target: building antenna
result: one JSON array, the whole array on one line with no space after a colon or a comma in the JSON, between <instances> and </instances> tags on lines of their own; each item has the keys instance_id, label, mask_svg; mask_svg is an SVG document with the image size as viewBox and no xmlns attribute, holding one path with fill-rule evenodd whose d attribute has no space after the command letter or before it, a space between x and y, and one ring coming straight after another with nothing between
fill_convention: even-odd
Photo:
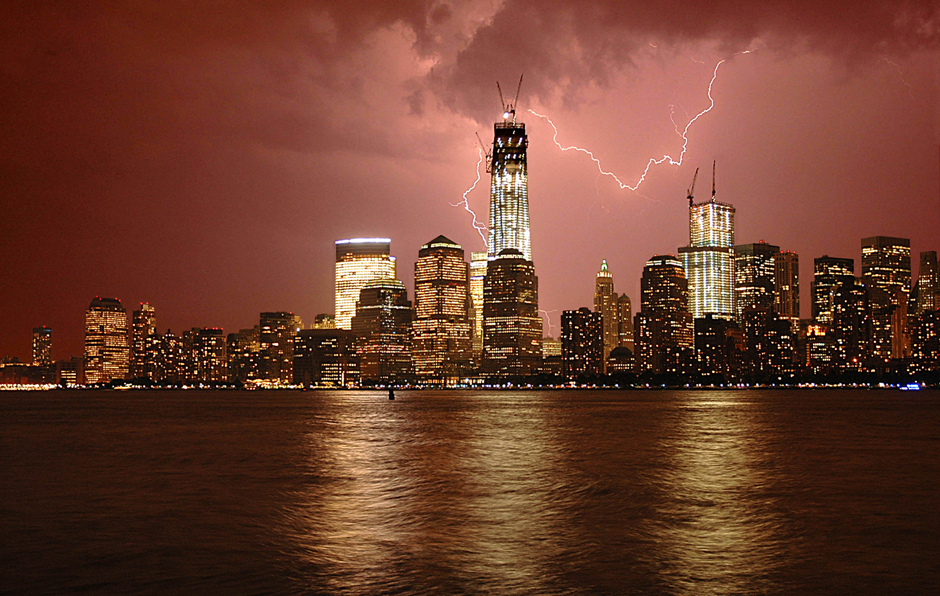
<instances>
[{"instance_id":1,"label":"building antenna","mask_svg":"<svg viewBox=\"0 0 940 596\"><path fill-rule=\"evenodd\" d=\"M711 201L714 202L715 200L716 195L715 184L715 175L716 161L713 161L713 177L712 192L712 196Z\"/></svg>"},{"instance_id":2,"label":"building antenna","mask_svg":"<svg viewBox=\"0 0 940 596\"><path fill-rule=\"evenodd\" d=\"M699 173L699 168L696 168L691 185L688 190L687 197L689 202L689 206L692 207L693 205L693 195L698 173Z\"/></svg>"},{"instance_id":3,"label":"building antenna","mask_svg":"<svg viewBox=\"0 0 940 596\"><path fill-rule=\"evenodd\" d=\"M516 96L510 104L506 102L503 95L498 80L497 83L497 88L499 93L501 105L504 108L503 119L506 120L512 119L512 124L515 124L516 112L516 107L523 77L521 74L517 89Z\"/></svg>"}]
</instances>

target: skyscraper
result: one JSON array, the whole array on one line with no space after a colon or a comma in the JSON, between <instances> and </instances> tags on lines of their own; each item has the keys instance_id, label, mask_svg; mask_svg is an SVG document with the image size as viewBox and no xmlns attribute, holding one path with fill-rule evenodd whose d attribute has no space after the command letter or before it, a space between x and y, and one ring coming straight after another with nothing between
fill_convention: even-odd
<instances>
[{"instance_id":1,"label":"skyscraper","mask_svg":"<svg viewBox=\"0 0 940 596\"><path fill-rule=\"evenodd\" d=\"M471 303L472 335L472 343L473 357L476 364L481 361L483 349L483 309L484 281L487 270L487 252L471 252L470 281L469 280Z\"/></svg>"},{"instance_id":2,"label":"skyscraper","mask_svg":"<svg viewBox=\"0 0 940 596\"><path fill-rule=\"evenodd\" d=\"M860 278L851 277L832 291L832 327L834 338L835 364L840 367L854 369L861 369L872 354L872 341L873 330L869 288Z\"/></svg>"},{"instance_id":3,"label":"skyscraper","mask_svg":"<svg viewBox=\"0 0 940 596\"><path fill-rule=\"evenodd\" d=\"M917 308L916 315L921 315L925 312L936 310L940 305L937 301L938 295L940 293L940 272L938 272L938 260L936 251L920 252L920 264L917 282Z\"/></svg>"},{"instance_id":4,"label":"skyscraper","mask_svg":"<svg viewBox=\"0 0 940 596\"><path fill-rule=\"evenodd\" d=\"M743 314L747 308L757 306L772 310L775 300L776 276L775 258L780 252L779 247L762 241L758 243L738 245L734 247L734 297L735 319L739 325L743 325Z\"/></svg>"},{"instance_id":5,"label":"skyscraper","mask_svg":"<svg viewBox=\"0 0 940 596\"><path fill-rule=\"evenodd\" d=\"M188 383L218 383L228 380L226 349L226 339L222 328L193 328L183 333L183 349L186 362L186 372L185 376Z\"/></svg>"},{"instance_id":6,"label":"skyscraper","mask_svg":"<svg viewBox=\"0 0 940 596\"><path fill-rule=\"evenodd\" d=\"M495 260L490 261L485 279L483 321L484 332L483 371L490 376L513 375L528 375L536 372L541 362L542 323L538 310L538 282L532 262L525 259L519 250L510 248L502 251Z\"/></svg>"},{"instance_id":7,"label":"skyscraper","mask_svg":"<svg viewBox=\"0 0 940 596\"><path fill-rule=\"evenodd\" d=\"M396 279L381 279L368 282L362 289L352 322L352 331L356 334L361 380L365 383L391 383L407 381L413 371L411 350L413 311L411 303L407 298L407 291L403 283Z\"/></svg>"},{"instance_id":8,"label":"skyscraper","mask_svg":"<svg viewBox=\"0 0 940 596\"><path fill-rule=\"evenodd\" d=\"M396 258L390 255L390 238L357 238L336 241L335 288L335 326L340 329L351 329L351 320L356 311L356 302L359 298L360 290L370 281L378 279L394 279L396 275Z\"/></svg>"},{"instance_id":9,"label":"skyscraper","mask_svg":"<svg viewBox=\"0 0 940 596\"><path fill-rule=\"evenodd\" d=\"M632 306L631 300L627 294L621 294L618 300L619 338L619 347L623 347L629 349L631 353L635 353L634 328Z\"/></svg>"},{"instance_id":10,"label":"skyscraper","mask_svg":"<svg viewBox=\"0 0 940 596\"><path fill-rule=\"evenodd\" d=\"M635 328L637 352L637 371L655 373L680 372L686 358L691 362L694 339L693 319L688 309L688 282L681 262L674 255L659 255L649 260L644 268L641 283L641 308L635 318Z\"/></svg>"},{"instance_id":11,"label":"skyscraper","mask_svg":"<svg viewBox=\"0 0 940 596\"><path fill-rule=\"evenodd\" d=\"M604 325L603 314L583 307L577 310L564 310L561 319L561 334L563 373L566 379L585 374L600 374L604 372Z\"/></svg>"},{"instance_id":12,"label":"skyscraper","mask_svg":"<svg viewBox=\"0 0 940 596\"><path fill-rule=\"evenodd\" d=\"M701 318L710 313L716 317L729 319L734 316L733 268L734 224L734 206L715 201L714 185L710 201L689 205L690 245L679 249L688 281L689 309L694 318Z\"/></svg>"},{"instance_id":13,"label":"skyscraper","mask_svg":"<svg viewBox=\"0 0 940 596\"><path fill-rule=\"evenodd\" d=\"M415 315L412 351L416 376L438 378L463 376L469 372L472 358L469 283L469 267L464 258L464 251L459 245L443 236L439 236L420 248L418 260L415 265Z\"/></svg>"},{"instance_id":14,"label":"skyscraper","mask_svg":"<svg viewBox=\"0 0 940 596\"><path fill-rule=\"evenodd\" d=\"M906 310L911 280L910 239L876 236L862 239L862 275L869 292L872 315L872 353L879 358L899 358L907 356L909 342Z\"/></svg>"},{"instance_id":15,"label":"skyscraper","mask_svg":"<svg viewBox=\"0 0 940 596\"><path fill-rule=\"evenodd\" d=\"M301 330L294 339L294 362L293 371L295 384L341 387L359 382L359 359L356 353L356 335L351 331L332 328L316 328L309 330Z\"/></svg>"},{"instance_id":16,"label":"skyscraper","mask_svg":"<svg viewBox=\"0 0 940 596\"><path fill-rule=\"evenodd\" d=\"M52 329L47 327L33 328L32 341L32 364L43 366L52 366Z\"/></svg>"},{"instance_id":17,"label":"skyscraper","mask_svg":"<svg viewBox=\"0 0 940 596\"><path fill-rule=\"evenodd\" d=\"M290 385L293 379L293 339L296 334L303 326L300 317L290 311L260 312L259 333L259 346L261 358L261 378Z\"/></svg>"},{"instance_id":18,"label":"skyscraper","mask_svg":"<svg viewBox=\"0 0 940 596\"><path fill-rule=\"evenodd\" d=\"M494 142L488 170L491 174L491 190L489 220L488 258L491 262L505 249L517 249L525 261L532 261L530 241L527 176L527 137L524 123L516 121L515 105L506 103L502 121L494 123Z\"/></svg>"},{"instance_id":19,"label":"skyscraper","mask_svg":"<svg viewBox=\"0 0 940 596\"><path fill-rule=\"evenodd\" d=\"M155 323L155 308L147 303L141 303L139 310L133 311L132 320L132 326L130 374L132 378L138 378L146 376L147 338L156 332Z\"/></svg>"},{"instance_id":20,"label":"skyscraper","mask_svg":"<svg viewBox=\"0 0 940 596\"><path fill-rule=\"evenodd\" d=\"M594 300L594 311L601 315L603 323L603 346L602 373L606 370L606 363L611 351L619 346L619 323L618 296L614 290L613 275L609 272L606 260L603 260L601 267L596 277Z\"/></svg>"},{"instance_id":21,"label":"skyscraper","mask_svg":"<svg viewBox=\"0 0 940 596\"><path fill-rule=\"evenodd\" d=\"M799 289L799 259L798 254L792 251L784 250L775 256L775 290L774 301L775 309L779 316L790 321L794 334L799 331L800 312Z\"/></svg>"},{"instance_id":22,"label":"skyscraper","mask_svg":"<svg viewBox=\"0 0 940 596\"><path fill-rule=\"evenodd\" d=\"M85 370L86 382L90 384L106 383L116 379L125 379L129 371L129 347L127 313L118 299L95 297L86 311L85 322Z\"/></svg>"},{"instance_id":23,"label":"skyscraper","mask_svg":"<svg viewBox=\"0 0 940 596\"><path fill-rule=\"evenodd\" d=\"M814 259L814 278L811 286L812 300L812 319L819 324L828 325L832 324L832 293L840 285L844 283L854 283L854 260L849 258L841 258L825 256Z\"/></svg>"}]
</instances>

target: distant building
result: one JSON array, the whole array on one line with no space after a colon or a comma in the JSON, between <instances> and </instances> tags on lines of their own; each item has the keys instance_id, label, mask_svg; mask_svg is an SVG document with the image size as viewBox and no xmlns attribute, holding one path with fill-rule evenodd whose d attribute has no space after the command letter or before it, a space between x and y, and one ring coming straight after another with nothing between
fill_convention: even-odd
<instances>
[{"instance_id":1,"label":"distant building","mask_svg":"<svg viewBox=\"0 0 940 596\"><path fill-rule=\"evenodd\" d=\"M832 321L832 295L835 288L844 283L854 283L854 260L850 258L841 258L825 256L814 259L814 278L811 286L812 300L812 319L816 324L831 325Z\"/></svg>"},{"instance_id":2,"label":"distant building","mask_svg":"<svg viewBox=\"0 0 940 596\"><path fill-rule=\"evenodd\" d=\"M636 367L638 373L649 372L654 374L687 372L686 367L691 365L694 345L694 333L693 320L688 308L688 283L682 263L673 255L659 255L649 260L644 268L641 283L641 308L635 318L636 350Z\"/></svg>"},{"instance_id":3,"label":"distant building","mask_svg":"<svg viewBox=\"0 0 940 596\"><path fill-rule=\"evenodd\" d=\"M32 341L32 364L47 367L52 365L52 329L47 327L33 328Z\"/></svg>"},{"instance_id":4,"label":"distant building","mask_svg":"<svg viewBox=\"0 0 940 596\"><path fill-rule=\"evenodd\" d=\"M860 370L864 368L872 353L872 314L869 289L861 279L852 277L852 281L848 281L836 287L832 294L832 328L835 365L839 367Z\"/></svg>"},{"instance_id":5,"label":"distant building","mask_svg":"<svg viewBox=\"0 0 940 596\"><path fill-rule=\"evenodd\" d=\"M147 339L156 332L155 308L147 303L141 303L139 310L135 310L132 315L130 377L139 378L147 376Z\"/></svg>"},{"instance_id":6,"label":"distant building","mask_svg":"<svg viewBox=\"0 0 940 596\"><path fill-rule=\"evenodd\" d=\"M634 331L634 325L631 300L627 294L621 294L617 304L619 324L619 347L623 347L629 349L632 357L635 348Z\"/></svg>"},{"instance_id":7,"label":"distant building","mask_svg":"<svg viewBox=\"0 0 940 596\"><path fill-rule=\"evenodd\" d=\"M794 333L798 333L800 328L800 301L799 278L799 259L798 254L792 251L784 250L775 256L775 282L774 305L776 311L780 317L789 320Z\"/></svg>"},{"instance_id":8,"label":"distant building","mask_svg":"<svg viewBox=\"0 0 940 596\"><path fill-rule=\"evenodd\" d=\"M862 274L865 285L869 288L872 313L872 353L875 357L885 359L906 357L909 351L908 330L906 311L911 282L910 239L876 236L862 239Z\"/></svg>"},{"instance_id":9,"label":"distant building","mask_svg":"<svg viewBox=\"0 0 940 596\"><path fill-rule=\"evenodd\" d=\"M56 363L56 374L55 383L60 384L64 383L67 385L80 385L85 383L84 374L84 363L83 358L73 356L66 360L61 360Z\"/></svg>"},{"instance_id":10,"label":"distant building","mask_svg":"<svg viewBox=\"0 0 940 596\"><path fill-rule=\"evenodd\" d=\"M601 373L606 371L606 361L611 351L619 346L620 341L619 332L620 332L618 302L618 296L614 290L614 284L613 277L608 268L606 260L603 260L601 267L596 276L594 299L594 311L600 314L603 320L603 357L601 365Z\"/></svg>"},{"instance_id":11,"label":"distant building","mask_svg":"<svg viewBox=\"0 0 940 596\"><path fill-rule=\"evenodd\" d=\"M322 313L315 316L314 322L311 328L314 329L336 329L336 321L333 315L326 313Z\"/></svg>"},{"instance_id":12,"label":"distant building","mask_svg":"<svg viewBox=\"0 0 940 596\"><path fill-rule=\"evenodd\" d=\"M633 373L635 366L635 360L633 352L628 348L624 346L619 346L611 352L607 360L607 373L615 375L625 373Z\"/></svg>"},{"instance_id":13,"label":"distant building","mask_svg":"<svg viewBox=\"0 0 940 596\"><path fill-rule=\"evenodd\" d=\"M218 383L228 381L226 351L226 341L223 329L219 328L194 328L183 333L183 349L186 362L186 382L191 384L206 383Z\"/></svg>"},{"instance_id":14,"label":"distant building","mask_svg":"<svg viewBox=\"0 0 940 596\"><path fill-rule=\"evenodd\" d=\"M753 307L763 307L770 310L774 307L776 283L776 267L775 258L780 252L780 247L762 242L757 243L738 245L734 247L734 269L735 319L739 325L743 325L743 314L746 309Z\"/></svg>"},{"instance_id":15,"label":"distant building","mask_svg":"<svg viewBox=\"0 0 940 596\"><path fill-rule=\"evenodd\" d=\"M511 248L504 250L489 263L484 285L484 302L483 321L484 331L483 372L490 376L529 375L537 372L541 363L542 322L538 310L538 282L532 262L525 259L520 251Z\"/></svg>"},{"instance_id":16,"label":"distant building","mask_svg":"<svg viewBox=\"0 0 940 596\"><path fill-rule=\"evenodd\" d=\"M415 268L415 319L413 325L412 354L415 366L415 373L419 378L450 379L456 380L470 372L472 360L472 346L470 313L471 301L469 290L469 267L464 258L464 251L459 245L443 236L439 236L420 248Z\"/></svg>"},{"instance_id":17,"label":"distant building","mask_svg":"<svg viewBox=\"0 0 940 596\"><path fill-rule=\"evenodd\" d=\"M299 316L287 311L276 311L260 313L259 334L259 348L261 356L261 378L285 384L291 384L293 377L293 339L297 332L303 328L303 324Z\"/></svg>"},{"instance_id":18,"label":"distant building","mask_svg":"<svg viewBox=\"0 0 940 596\"><path fill-rule=\"evenodd\" d=\"M937 300L940 293L940 271L938 271L938 260L936 251L926 251L920 253L920 265L916 288L917 292L916 315L921 315L926 312L937 310L940 306Z\"/></svg>"},{"instance_id":19,"label":"distant building","mask_svg":"<svg viewBox=\"0 0 940 596\"><path fill-rule=\"evenodd\" d=\"M694 341L697 369L700 374L706 377L721 375L727 383L731 381L736 367L735 340L732 333L738 327L735 323L727 319L707 315L703 318L694 320Z\"/></svg>"},{"instance_id":20,"label":"distant building","mask_svg":"<svg viewBox=\"0 0 940 596\"><path fill-rule=\"evenodd\" d=\"M561 339L557 339L550 337L544 337L542 340L542 354L543 358L559 356L557 357L562 357L562 343Z\"/></svg>"},{"instance_id":21,"label":"distant building","mask_svg":"<svg viewBox=\"0 0 940 596\"><path fill-rule=\"evenodd\" d=\"M734 219L735 210L733 205L717 202L713 185L711 200L689 206L690 245L679 249L688 283L689 310L694 318L701 318L710 313L716 317L731 319L734 315L734 277L733 273Z\"/></svg>"},{"instance_id":22,"label":"distant building","mask_svg":"<svg viewBox=\"0 0 940 596\"><path fill-rule=\"evenodd\" d=\"M85 375L87 384L107 383L113 380L127 378L129 371L129 360L130 356L127 314L120 301L116 299L95 297L91 302L85 317Z\"/></svg>"},{"instance_id":23,"label":"distant building","mask_svg":"<svg viewBox=\"0 0 940 596\"><path fill-rule=\"evenodd\" d=\"M336 241L335 288L335 326L341 329L351 329L351 320L356 312L356 302L359 298L360 291L368 282L378 279L394 279L396 275L396 258L390 255L390 238L355 238Z\"/></svg>"},{"instance_id":24,"label":"distant building","mask_svg":"<svg viewBox=\"0 0 940 596\"><path fill-rule=\"evenodd\" d=\"M472 347L474 362L481 363L483 348L483 318L484 284L488 261L486 252L471 252L469 285L470 289L472 330Z\"/></svg>"},{"instance_id":25,"label":"distant building","mask_svg":"<svg viewBox=\"0 0 940 596\"><path fill-rule=\"evenodd\" d=\"M311 385L334 387L341 387L359 384L359 360L356 349L356 338L352 331L337 329L301 330L295 337L293 354L294 362L293 369L294 383L306 386Z\"/></svg>"},{"instance_id":26,"label":"distant building","mask_svg":"<svg viewBox=\"0 0 940 596\"><path fill-rule=\"evenodd\" d=\"M772 307L764 305L756 305L748 308L743 314L744 352L746 370L752 380L762 382L772 380L772 377L794 373L796 369L795 347L796 341L790 321L779 317Z\"/></svg>"},{"instance_id":27,"label":"distant building","mask_svg":"<svg viewBox=\"0 0 940 596\"><path fill-rule=\"evenodd\" d=\"M413 310L403 283L394 278L369 281L362 289L352 322L352 330L356 336L361 382L385 384L407 382L412 377L412 333Z\"/></svg>"},{"instance_id":28,"label":"distant building","mask_svg":"<svg viewBox=\"0 0 940 596\"><path fill-rule=\"evenodd\" d=\"M584 374L595 375L603 373L605 368L604 347L604 324L602 312L593 312L587 308L583 307L577 310L564 310L561 319L561 334L563 373L566 378L573 378Z\"/></svg>"},{"instance_id":29,"label":"distant building","mask_svg":"<svg viewBox=\"0 0 940 596\"><path fill-rule=\"evenodd\" d=\"M243 329L237 332L228 334L226 341L226 353L228 361L228 373L230 382L243 382L256 380L262 378L262 368L263 362L260 347L260 325L251 328Z\"/></svg>"}]
</instances>

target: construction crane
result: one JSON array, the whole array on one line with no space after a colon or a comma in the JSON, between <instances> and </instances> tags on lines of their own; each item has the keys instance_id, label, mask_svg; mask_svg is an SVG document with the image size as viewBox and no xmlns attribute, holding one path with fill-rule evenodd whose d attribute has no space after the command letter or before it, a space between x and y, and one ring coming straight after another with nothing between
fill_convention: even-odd
<instances>
[{"instance_id":1,"label":"construction crane","mask_svg":"<svg viewBox=\"0 0 940 596\"><path fill-rule=\"evenodd\" d=\"M715 167L716 161L713 161L713 177L712 192L712 196L711 201L714 202L715 200L716 195L715 184Z\"/></svg>"},{"instance_id":2,"label":"construction crane","mask_svg":"<svg viewBox=\"0 0 940 596\"><path fill-rule=\"evenodd\" d=\"M485 155L486 161L486 165L485 167L486 173L492 173L492 148L488 149L482 140L482 139L477 131L476 136L479 142L481 149Z\"/></svg>"},{"instance_id":3,"label":"construction crane","mask_svg":"<svg viewBox=\"0 0 940 596\"><path fill-rule=\"evenodd\" d=\"M499 93L501 105L504 108L504 112L503 116L504 120L509 120L512 116L512 123L515 124L516 111L516 107L519 95L521 89L521 85L524 74L520 76L515 97L511 103L507 103L504 98L498 80L497 83L497 88Z\"/></svg>"},{"instance_id":4,"label":"construction crane","mask_svg":"<svg viewBox=\"0 0 940 596\"><path fill-rule=\"evenodd\" d=\"M694 189L697 178L699 172L699 168L696 168L691 185L688 190L687 197L689 202L689 206L692 207L693 203L693 197Z\"/></svg>"}]
</instances>

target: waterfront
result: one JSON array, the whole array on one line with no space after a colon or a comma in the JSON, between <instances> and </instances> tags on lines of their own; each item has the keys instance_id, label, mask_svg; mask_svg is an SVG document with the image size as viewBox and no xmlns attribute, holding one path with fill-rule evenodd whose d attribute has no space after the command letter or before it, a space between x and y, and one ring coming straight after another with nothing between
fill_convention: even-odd
<instances>
[{"instance_id":1,"label":"waterfront","mask_svg":"<svg viewBox=\"0 0 940 596\"><path fill-rule=\"evenodd\" d=\"M940 393L862 390L692 391L399 391L391 403L383 392L107 391L8 392L0 395L0 426L3 593L216 593L477 594L924 593L940 585L940 487Z\"/></svg>"}]
</instances>

